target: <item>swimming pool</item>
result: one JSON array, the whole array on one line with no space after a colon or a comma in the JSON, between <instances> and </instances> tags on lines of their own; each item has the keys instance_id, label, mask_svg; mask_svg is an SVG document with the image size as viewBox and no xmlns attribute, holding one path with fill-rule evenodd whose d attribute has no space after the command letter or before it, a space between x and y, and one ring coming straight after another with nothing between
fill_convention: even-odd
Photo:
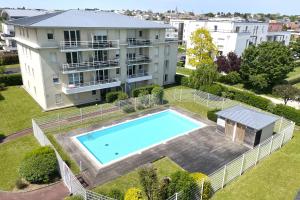
<instances>
[{"instance_id":1,"label":"swimming pool","mask_svg":"<svg viewBox=\"0 0 300 200\"><path fill-rule=\"evenodd\" d=\"M188 117L173 110L169 109L158 113L151 114L115 125L79 135L73 137L74 141L87 153L90 158L96 162L100 167L103 166L108 165L114 162L127 157L133 154L139 153L144 150L190 132L205 126L205 124Z\"/></svg>"}]
</instances>

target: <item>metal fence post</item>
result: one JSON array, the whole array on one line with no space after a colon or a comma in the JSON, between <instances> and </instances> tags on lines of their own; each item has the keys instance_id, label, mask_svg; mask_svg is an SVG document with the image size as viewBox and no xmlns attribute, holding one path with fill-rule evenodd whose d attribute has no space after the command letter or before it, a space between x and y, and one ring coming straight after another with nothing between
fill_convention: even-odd
<instances>
[{"instance_id":1,"label":"metal fence post","mask_svg":"<svg viewBox=\"0 0 300 200\"><path fill-rule=\"evenodd\" d=\"M211 94L207 93L207 108L209 105L209 101L210 95Z\"/></svg>"},{"instance_id":2,"label":"metal fence post","mask_svg":"<svg viewBox=\"0 0 300 200\"><path fill-rule=\"evenodd\" d=\"M272 136L271 139L270 143L271 143L269 151L269 155L270 155L272 151L273 141L273 137L275 136Z\"/></svg>"},{"instance_id":3,"label":"metal fence post","mask_svg":"<svg viewBox=\"0 0 300 200\"><path fill-rule=\"evenodd\" d=\"M244 162L245 158L245 154L243 154L242 159L241 167L240 171L240 175L242 175L243 171Z\"/></svg>"},{"instance_id":4,"label":"metal fence post","mask_svg":"<svg viewBox=\"0 0 300 200\"><path fill-rule=\"evenodd\" d=\"M149 99L149 106L151 106L151 95L150 94L148 95Z\"/></svg>"},{"instance_id":5,"label":"metal fence post","mask_svg":"<svg viewBox=\"0 0 300 200\"><path fill-rule=\"evenodd\" d=\"M285 137L285 132L284 130L281 143L280 147L282 147Z\"/></svg>"},{"instance_id":6,"label":"metal fence post","mask_svg":"<svg viewBox=\"0 0 300 200\"><path fill-rule=\"evenodd\" d=\"M100 105L100 118L102 121L103 117L103 107L104 106Z\"/></svg>"},{"instance_id":7,"label":"metal fence post","mask_svg":"<svg viewBox=\"0 0 300 200\"><path fill-rule=\"evenodd\" d=\"M200 200L204 199L203 198L204 184L204 177L202 180L201 191L201 195Z\"/></svg>"},{"instance_id":8,"label":"metal fence post","mask_svg":"<svg viewBox=\"0 0 300 200\"><path fill-rule=\"evenodd\" d=\"M137 104L136 106L137 102L136 97L134 99L134 105L135 111L137 108Z\"/></svg>"},{"instance_id":9,"label":"metal fence post","mask_svg":"<svg viewBox=\"0 0 300 200\"><path fill-rule=\"evenodd\" d=\"M258 150L255 164L256 165L259 159L260 149L260 145L259 143Z\"/></svg>"},{"instance_id":10,"label":"metal fence post","mask_svg":"<svg viewBox=\"0 0 300 200\"><path fill-rule=\"evenodd\" d=\"M282 125L283 121L283 117L281 117L279 128L279 132L281 132Z\"/></svg>"},{"instance_id":11,"label":"metal fence post","mask_svg":"<svg viewBox=\"0 0 300 200\"><path fill-rule=\"evenodd\" d=\"M82 164L81 160L79 161L80 173L82 170Z\"/></svg>"},{"instance_id":12,"label":"metal fence post","mask_svg":"<svg viewBox=\"0 0 300 200\"><path fill-rule=\"evenodd\" d=\"M223 98L222 105L222 111L224 108L225 98Z\"/></svg>"},{"instance_id":13,"label":"metal fence post","mask_svg":"<svg viewBox=\"0 0 300 200\"><path fill-rule=\"evenodd\" d=\"M61 126L60 117L60 113L57 114L58 119L59 129L60 132L61 130Z\"/></svg>"},{"instance_id":14,"label":"metal fence post","mask_svg":"<svg viewBox=\"0 0 300 200\"><path fill-rule=\"evenodd\" d=\"M182 89L181 87L180 94L180 103L182 100Z\"/></svg>"},{"instance_id":15,"label":"metal fence post","mask_svg":"<svg viewBox=\"0 0 300 200\"><path fill-rule=\"evenodd\" d=\"M194 104L195 102L195 100L196 96L194 91L193 98Z\"/></svg>"},{"instance_id":16,"label":"metal fence post","mask_svg":"<svg viewBox=\"0 0 300 200\"><path fill-rule=\"evenodd\" d=\"M175 200L179 199L178 198L178 193L175 193Z\"/></svg>"},{"instance_id":17,"label":"metal fence post","mask_svg":"<svg viewBox=\"0 0 300 200\"><path fill-rule=\"evenodd\" d=\"M224 170L222 182L222 188L223 188L225 183L226 173L227 166L225 164L224 169Z\"/></svg>"}]
</instances>

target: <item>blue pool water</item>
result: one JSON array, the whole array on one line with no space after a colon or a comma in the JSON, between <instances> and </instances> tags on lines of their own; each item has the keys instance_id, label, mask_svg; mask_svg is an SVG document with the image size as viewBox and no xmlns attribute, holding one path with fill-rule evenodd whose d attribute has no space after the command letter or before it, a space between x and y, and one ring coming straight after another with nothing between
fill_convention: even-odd
<instances>
[{"instance_id":1,"label":"blue pool water","mask_svg":"<svg viewBox=\"0 0 300 200\"><path fill-rule=\"evenodd\" d=\"M75 137L101 164L107 164L115 160L122 158L146 148L163 142L172 138L182 135L195 129L203 127L205 125L201 123L183 116L175 111L168 110L140 118L103 129L95 131Z\"/></svg>"}]
</instances>

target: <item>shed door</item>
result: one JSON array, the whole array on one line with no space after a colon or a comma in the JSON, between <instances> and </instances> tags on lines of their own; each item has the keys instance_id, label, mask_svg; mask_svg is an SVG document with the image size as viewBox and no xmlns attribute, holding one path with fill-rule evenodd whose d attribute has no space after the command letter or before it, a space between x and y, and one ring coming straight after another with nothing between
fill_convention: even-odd
<instances>
[{"instance_id":1,"label":"shed door","mask_svg":"<svg viewBox=\"0 0 300 200\"><path fill-rule=\"evenodd\" d=\"M232 139L233 137L234 126L234 122L229 120L226 120L225 129L225 136L226 136Z\"/></svg>"},{"instance_id":2,"label":"shed door","mask_svg":"<svg viewBox=\"0 0 300 200\"><path fill-rule=\"evenodd\" d=\"M234 141L238 143L242 143L244 142L245 134L245 128L247 128L243 125L239 124L237 124L236 131L235 139Z\"/></svg>"}]
</instances>

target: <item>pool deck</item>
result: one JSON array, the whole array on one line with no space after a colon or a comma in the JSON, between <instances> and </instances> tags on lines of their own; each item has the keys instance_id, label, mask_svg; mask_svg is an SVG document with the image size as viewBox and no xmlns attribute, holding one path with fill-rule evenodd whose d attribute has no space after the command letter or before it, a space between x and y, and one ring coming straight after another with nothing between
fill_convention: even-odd
<instances>
[{"instance_id":1,"label":"pool deck","mask_svg":"<svg viewBox=\"0 0 300 200\"><path fill-rule=\"evenodd\" d=\"M222 135L216 132L216 124L206 119L202 119L198 116L182 109L172 107L174 110L207 124L207 126L183 136L178 137L164 144L160 144L150 149L144 151L140 154L137 154L100 169L76 146L70 138L76 135L101 128L101 127L119 123L131 119L141 116L142 115L135 115L116 121L86 128L77 129L69 133L57 136L57 140L78 164L81 165L84 179L88 182L89 187L92 187L114 179L127 173L142 165L149 163L166 156L171 159L184 169L190 172L202 172L206 174L210 174L227 163L234 159L248 150L245 146L234 143L226 138ZM153 110L147 113L153 113L161 110Z\"/></svg>"}]
</instances>

